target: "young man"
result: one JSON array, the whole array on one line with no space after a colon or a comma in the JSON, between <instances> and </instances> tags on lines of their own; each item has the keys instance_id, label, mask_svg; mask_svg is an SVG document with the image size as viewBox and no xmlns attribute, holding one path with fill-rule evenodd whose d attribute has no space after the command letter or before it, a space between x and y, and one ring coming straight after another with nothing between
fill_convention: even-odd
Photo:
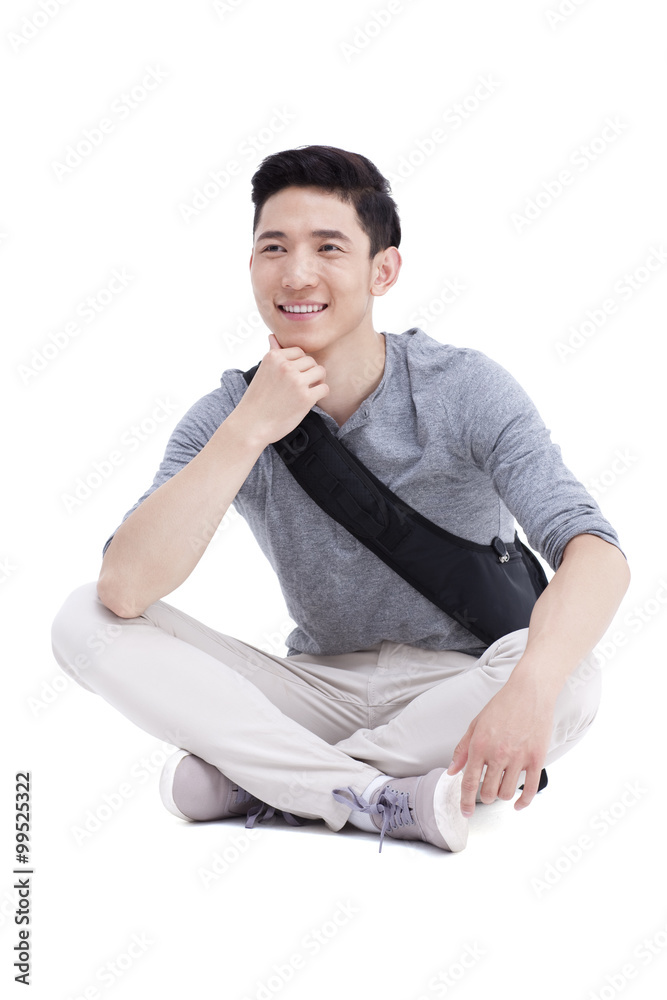
<instances>
[{"instance_id":1,"label":"young man","mask_svg":"<svg viewBox=\"0 0 667 1000\"><path fill-rule=\"evenodd\" d=\"M374 330L373 298L387 293L400 275L400 225L388 183L368 159L336 148L311 145L266 157L253 178L254 222L250 274L257 307L269 331L269 348L249 385L237 368L224 371L220 387L196 402L175 428L154 481L106 543L99 581L74 591L53 623L54 653L62 668L150 733L182 748L166 763L160 786L165 806L182 818L200 821L247 814L247 826L279 809L291 823L321 819L334 831L350 823L383 836L424 840L450 852L463 849L476 801L510 800L524 784L514 808L528 807L537 791L542 768L578 743L595 717L599 698L599 672L583 670L575 685L565 683L606 631L628 586L629 572L615 532L564 463L530 399L503 368L478 351L443 345L417 328L398 335ZM556 574L535 604L528 628L513 630L488 646L430 601L320 508L294 478L272 444L294 429L311 409L319 414L335 437L403 500L446 531L484 547L498 537L511 544L516 520ZM295 628L287 639L288 656L277 657L207 627L161 601L190 575L231 503L245 518L279 578ZM86 640L102 627L113 639L95 656ZM223 563L224 583L233 585L237 569Z\"/></svg>"}]
</instances>

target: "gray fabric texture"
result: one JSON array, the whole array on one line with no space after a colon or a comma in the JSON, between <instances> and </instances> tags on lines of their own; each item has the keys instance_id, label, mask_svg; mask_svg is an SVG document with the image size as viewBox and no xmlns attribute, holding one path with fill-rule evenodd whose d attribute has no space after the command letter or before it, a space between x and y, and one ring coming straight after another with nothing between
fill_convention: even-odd
<instances>
[{"instance_id":1,"label":"gray fabric texture","mask_svg":"<svg viewBox=\"0 0 667 1000\"><path fill-rule=\"evenodd\" d=\"M431 521L462 538L487 545L495 535L512 542L517 522L534 551L555 571L568 541L576 535L590 532L620 547L618 536L586 489L570 471L531 399L507 370L480 351L443 344L416 327L401 334L385 333L386 357L382 382L341 427L317 405L313 407L343 444L400 497ZM366 649L385 639L427 649L458 650L479 657L485 646L417 591L318 507L296 482L272 446L263 450L232 504L245 520L277 575L295 629L287 636L288 657L298 653L328 655ZM203 447L240 400L247 387L240 368L224 371L220 386L197 401L176 425L152 484L125 516L124 521L154 490L185 466ZM224 552L221 548L221 593L239 594L239 576L235 570L225 578Z\"/></svg>"}]
</instances>

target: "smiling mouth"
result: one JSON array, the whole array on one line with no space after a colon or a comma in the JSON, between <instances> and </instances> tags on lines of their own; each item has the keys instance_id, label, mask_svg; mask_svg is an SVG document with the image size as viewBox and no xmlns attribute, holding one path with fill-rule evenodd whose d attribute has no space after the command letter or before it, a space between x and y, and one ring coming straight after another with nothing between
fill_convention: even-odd
<instances>
[{"instance_id":1,"label":"smiling mouth","mask_svg":"<svg viewBox=\"0 0 667 1000\"><path fill-rule=\"evenodd\" d=\"M291 314L316 313L324 311L328 306L324 304L319 305L289 305L291 306L279 305L278 308L282 311Z\"/></svg>"}]
</instances>

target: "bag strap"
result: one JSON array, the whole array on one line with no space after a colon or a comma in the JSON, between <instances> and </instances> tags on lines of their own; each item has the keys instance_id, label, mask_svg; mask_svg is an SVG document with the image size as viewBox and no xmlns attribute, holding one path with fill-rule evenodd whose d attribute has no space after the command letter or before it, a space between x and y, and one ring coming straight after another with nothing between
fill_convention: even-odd
<instances>
[{"instance_id":1,"label":"bag strap","mask_svg":"<svg viewBox=\"0 0 667 1000\"><path fill-rule=\"evenodd\" d=\"M501 635L526 626L536 599L548 583L536 556L516 537L513 545L495 537L490 545L482 545L454 535L429 520L396 495L383 483L332 434L321 417L310 409L298 426L272 445L297 482L318 505L417 590L488 645ZM242 374L248 386L257 370L257 365Z\"/></svg>"}]
</instances>

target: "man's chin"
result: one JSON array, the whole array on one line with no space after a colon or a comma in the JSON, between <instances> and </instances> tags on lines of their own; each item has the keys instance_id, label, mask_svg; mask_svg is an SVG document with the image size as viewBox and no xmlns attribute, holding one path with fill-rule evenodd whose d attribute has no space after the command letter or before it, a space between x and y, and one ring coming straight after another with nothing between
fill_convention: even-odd
<instances>
[{"instance_id":1,"label":"man's chin","mask_svg":"<svg viewBox=\"0 0 667 1000\"><path fill-rule=\"evenodd\" d=\"M324 331L308 329L305 324L296 329L287 329L271 330L282 348L297 346L308 352L314 351L326 346L331 342L332 338Z\"/></svg>"}]
</instances>

